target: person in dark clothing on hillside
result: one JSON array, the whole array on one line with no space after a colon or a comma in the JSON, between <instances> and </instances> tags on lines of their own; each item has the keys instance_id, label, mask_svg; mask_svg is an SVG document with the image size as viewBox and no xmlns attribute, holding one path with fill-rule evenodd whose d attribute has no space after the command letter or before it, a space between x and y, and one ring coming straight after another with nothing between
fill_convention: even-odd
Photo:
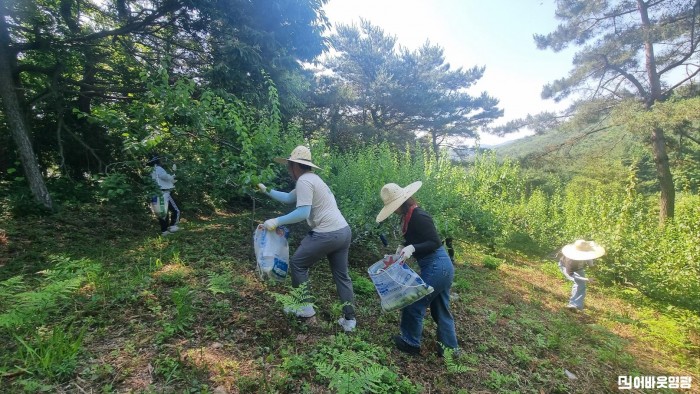
<instances>
[{"instance_id":1,"label":"person in dark clothing on hillside","mask_svg":"<svg viewBox=\"0 0 700 394\"><path fill-rule=\"evenodd\" d=\"M175 175L171 175L162 167L159 156L155 155L150 158L147 164L153 166L151 177L162 193L152 197L151 206L160 223L161 235L166 236L179 230L180 211L173 197L176 179Z\"/></svg>"},{"instance_id":2,"label":"person in dark clothing on hillside","mask_svg":"<svg viewBox=\"0 0 700 394\"><path fill-rule=\"evenodd\" d=\"M394 212L401 217L402 232L405 240L404 247L399 251L406 259L414 255L420 268L420 275L424 282L435 289L432 293L403 308L401 313L400 334L392 338L398 350L411 354L420 354L420 349L424 316L429 306L431 316L437 325L438 353L442 357L445 347L458 351L458 345L454 320L449 308L450 290L454 276L454 268L451 260L443 246L431 216L417 205L416 200L411 196L422 186L422 182L418 181L403 188L393 183L384 185L380 193L384 206L375 220L378 224Z\"/></svg>"}]
</instances>

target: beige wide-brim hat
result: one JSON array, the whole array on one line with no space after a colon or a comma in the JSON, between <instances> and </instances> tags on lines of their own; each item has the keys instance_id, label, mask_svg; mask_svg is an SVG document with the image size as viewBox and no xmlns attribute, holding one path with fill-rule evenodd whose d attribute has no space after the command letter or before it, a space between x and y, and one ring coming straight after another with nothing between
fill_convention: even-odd
<instances>
[{"instance_id":1,"label":"beige wide-brim hat","mask_svg":"<svg viewBox=\"0 0 700 394\"><path fill-rule=\"evenodd\" d=\"M302 146L297 146L291 153L289 157L287 158L278 157L273 160L276 162L282 164L287 164L288 161L290 161L302 164L307 165L314 168L322 169L311 162L311 153L308 147Z\"/></svg>"},{"instance_id":2,"label":"beige wide-brim hat","mask_svg":"<svg viewBox=\"0 0 700 394\"><path fill-rule=\"evenodd\" d=\"M379 223L387 218L394 212L410 197L422 187L422 181L416 181L403 188L394 183L390 183L383 186L380 193L380 197L384 203L384 206L377 216L375 221Z\"/></svg>"},{"instance_id":3,"label":"beige wide-brim hat","mask_svg":"<svg viewBox=\"0 0 700 394\"><path fill-rule=\"evenodd\" d=\"M572 260L591 260L603 256L605 253L605 249L597 244L593 241L577 240L574 243L566 245L562 248L562 254L566 257Z\"/></svg>"}]
</instances>

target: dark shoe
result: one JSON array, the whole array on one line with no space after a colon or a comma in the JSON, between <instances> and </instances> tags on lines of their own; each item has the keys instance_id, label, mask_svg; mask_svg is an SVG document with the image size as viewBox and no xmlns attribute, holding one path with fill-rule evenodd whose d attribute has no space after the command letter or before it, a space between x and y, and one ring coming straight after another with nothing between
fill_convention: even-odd
<instances>
[{"instance_id":1,"label":"dark shoe","mask_svg":"<svg viewBox=\"0 0 700 394\"><path fill-rule=\"evenodd\" d=\"M392 338L395 344L397 349L405 353L413 355L417 355L420 354L420 347L417 347L410 345L403 340L400 335L396 335Z\"/></svg>"}]
</instances>

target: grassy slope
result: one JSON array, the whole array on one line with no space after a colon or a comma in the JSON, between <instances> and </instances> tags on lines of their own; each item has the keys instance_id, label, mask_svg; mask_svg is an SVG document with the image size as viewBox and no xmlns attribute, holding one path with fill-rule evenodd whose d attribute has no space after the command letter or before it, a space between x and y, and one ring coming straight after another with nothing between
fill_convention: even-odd
<instances>
[{"instance_id":1,"label":"grassy slope","mask_svg":"<svg viewBox=\"0 0 700 394\"><path fill-rule=\"evenodd\" d=\"M17 348L0 348L0 386L11 392L44 384L47 391L191 392L328 392L328 380L321 378L312 365L335 343L367 344L380 353L380 362L432 393L485 392L570 393L617 392L617 375L693 375L693 387L698 390L698 340L661 312L640 305L638 296L630 302L592 284L586 313L576 314L563 310L569 290L552 261L541 261L512 253L504 254L506 263L493 270L485 268L479 246L459 244L453 310L464 355L457 361L469 371L451 374L435 354L434 324L427 319L422 357L416 359L393 350L389 338L398 331L398 313L381 313L377 297L365 269L381 255L379 247L355 245L350 253L359 314L358 330L350 335L351 343L337 339L344 336L336 323L339 309L327 264L320 263L312 271L312 290L317 297L318 315L306 324L284 316L269 291L287 293L285 286L270 287L256 280L252 255L252 212L244 208L185 221L183 231L163 240L153 235L157 226L153 218L113 214L87 207L80 211L65 211L56 217L17 221L4 220L0 228L0 281L21 273L32 279L37 271L47 268L49 255L62 254L73 259L87 258L103 265L103 272L81 289L75 300L50 315L44 326L86 326L87 331L75 374L59 384L28 373L17 372ZM193 318L181 330L167 331L177 320L175 289L189 287ZM212 291L210 274L229 275L232 290L224 294ZM303 225L296 225L291 240L292 251L303 234ZM257 222L270 215L259 210L254 214ZM565 368L579 378L570 381L564 374Z\"/></svg>"},{"instance_id":2,"label":"grassy slope","mask_svg":"<svg viewBox=\"0 0 700 394\"><path fill-rule=\"evenodd\" d=\"M620 129L613 128L598 132L582 137L586 130L568 131L552 131L544 134L525 137L493 148L499 158L506 158L521 159L540 155L551 151L548 155L567 158L574 163L578 161L605 158L615 160L619 160L624 158L637 157L648 150L642 142L643 136L630 134Z\"/></svg>"}]
</instances>

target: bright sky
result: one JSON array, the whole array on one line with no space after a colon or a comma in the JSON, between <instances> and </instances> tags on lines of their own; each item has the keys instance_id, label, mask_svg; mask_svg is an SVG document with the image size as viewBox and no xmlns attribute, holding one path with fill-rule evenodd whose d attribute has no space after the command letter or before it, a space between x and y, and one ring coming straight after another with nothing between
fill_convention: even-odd
<instances>
[{"instance_id":1,"label":"bright sky","mask_svg":"<svg viewBox=\"0 0 700 394\"><path fill-rule=\"evenodd\" d=\"M483 91L500 100L500 108L504 109L504 116L493 124L499 124L546 110L563 109L563 105L539 98L542 87L549 82L567 75L570 69L573 51L569 50L557 53L537 49L533 37L535 33L544 34L554 31L558 23L554 16L555 7L552 0L331 0L323 7L332 25L340 23L358 25L361 17L382 28L386 34L396 36L399 44L411 50L416 49L427 41L444 48L446 58L453 68L480 66L486 66L484 77L477 83L473 95ZM481 138L481 144L493 144L521 137L523 133L503 139L483 134Z\"/></svg>"}]
</instances>

